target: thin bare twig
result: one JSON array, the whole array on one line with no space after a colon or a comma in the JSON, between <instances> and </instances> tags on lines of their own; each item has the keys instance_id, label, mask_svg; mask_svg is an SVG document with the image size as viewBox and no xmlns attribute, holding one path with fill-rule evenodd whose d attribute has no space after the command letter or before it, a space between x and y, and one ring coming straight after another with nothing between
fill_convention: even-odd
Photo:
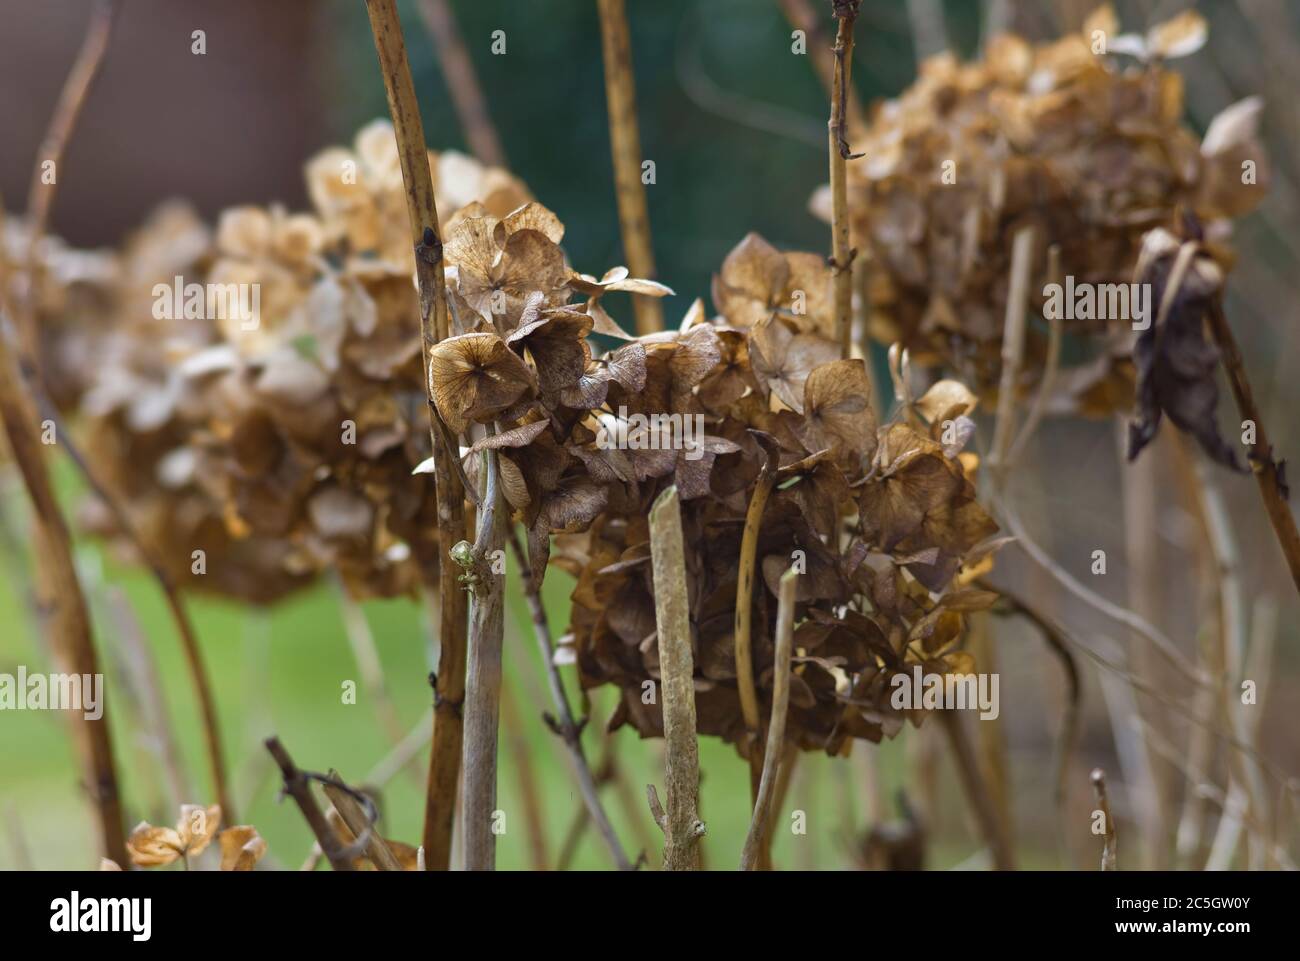
<instances>
[{"instance_id":1,"label":"thin bare twig","mask_svg":"<svg viewBox=\"0 0 1300 961\"><path fill-rule=\"evenodd\" d=\"M362 847L365 855L379 871L402 871L403 867L384 838L374 828L376 819L372 804L367 810L358 800L355 791L346 790L341 779L335 770L331 770L326 781L322 782L322 789L348 829L357 840L357 844Z\"/></svg>"},{"instance_id":2,"label":"thin bare twig","mask_svg":"<svg viewBox=\"0 0 1300 961\"><path fill-rule=\"evenodd\" d=\"M847 99L851 84L852 55L854 40L853 31L861 0L832 0L833 14L838 21L834 53L835 63L830 118L828 122L829 171L832 199L832 252L830 261L833 283L836 336L843 359L851 356L852 314L852 264L856 252L850 248L850 228L848 211L846 161L856 156L851 154L847 139Z\"/></svg>"},{"instance_id":3,"label":"thin bare twig","mask_svg":"<svg viewBox=\"0 0 1300 961\"><path fill-rule=\"evenodd\" d=\"M792 569L782 575L779 585L777 620L775 634L775 653L772 704L760 784L740 862L740 870L755 870L764 859L763 853L770 845L773 803L780 778L784 748L785 727L789 700L789 679L798 573Z\"/></svg>"},{"instance_id":4,"label":"thin bare twig","mask_svg":"<svg viewBox=\"0 0 1300 961\"><path fill-rule=\"evenodd\" d=\"M760 728L760 712L754 675L752 653L752 625L753 589L756 572L756 557L764 510L775 483L776 458L769 456L768 461L761 470L748 506L742 536L737 578L737 595L735 609L734 639L737 686L742 714L749 738L747 746L749 756L751 801L756 803L763 766L763 740Z\"/></svg>"},{"instance_id":5,"label":"thin bare twig","mask_svg":"<svg viewBox=\"0 0 1300 961\"><path fill-rule=\"evenodd\" d=\"M655 266L642 170L643 160L637 116L630 38L624 0L598 0L613 171L623 247L629 270L637 277L655 279ZM662 305L656 297L633 295L637 334L653 333L663 329Z\"/></svg>"},{"instance_id":6,"label":"thin bare twig","mask_svg":"<svg viewBox=\"0 0 1300 961\"><path fill-rule=\"evenodd\" d=\"M658 647L661 673L661 697L665 743L665 779L668 809L666 813L659 807L653 784L647 786L652 812L663 830L665 839L663 859L664 870L698 870L700 865L699 840L706 830L698 815L700 774L699 770L693 660L680 505L676 487L671 485L656 500L649 515Z\"/></svg>"},{"instance_id":7,"label":"thin bare twig","mask_svg":"<svg viewBox=\"0 0 1300 961\"><path fill-rule=\"evenodd\" d=\"M121 4L119 0L98 0L92 13L82 45L66 79L46 133L38 149L28 193L26 217L28 229L27 272L28 284L17 321L22 346L21 356L40 370L39 334L37 327L36 271L40 245L45 235L60 179L64 177L63 162L67 147L93 85L101 70Z\"/></svg>"},{"instance_id":8,"label":"thin bare twig","mask_svg":"<svg viewBox=\"0 0 1300 961\"><path fill-rule=\"evenodd\" d=\"M412 238L416 248L415 269L419 295L423 367L425 372L432 448L444 454L434 458L439 541L444 552L465 537L465 492L453 464L458 446L438 417L427 382L429 350L449 333L440 229L424 134L395 0L367 0L367 8L397 141ZM450 867L452 833L462 746L467 634L467 600L457 581L458 570L443 557L437 579L440 602L440 654L436 684L433 742L426 791L425 817L422 840L429 869L444 870ZM426 582L432 582L430 561L423 562Z\"/></svg>"},{"instance_id":9,"label":"thin bare twig","mask_svg":"<svg viewBox=\"0 0 1300 961\"><path fill-rule=\"evenodd\" d=\"M1294 516L1287 502L1288 492L1281 463L1274 460L1272 447L1243 364L1240 351L1221 304L1216 301L1209 310L1210 328L1220 351L1225 371L1241 417L1255 426L1255 443L1251 445L1249 457L1266 511L1296 587L1300 591L1300 538Z\"/></svg>"},{"instance_id":10,"label":"thin bare twig","mask_svg":"<svg viewBox=\"0 0 1300 961\"><path fill-rule=\"evenodd\" d=\"M272 736L263 743L273 758L283 777L283 791L293 798L306 820L322 850L335 871L353 871L354 866L347 850L341 845L335 832L330 826L310 789L310 779L305 772L298 769L290 756L277 737Z\"/></svg>"},{"instance_id":11,"label":"thin bare twig","mask_svg":"<svg viewBox=\"0 0 1300 961\"><path fill-rule=\"evenodd\" d=\"M1101 859L1101 871L1117 871L1117 855L1116 832L1107 794L1104 770L1097 768L1090 774L1100 812L1103 818L1104 844Z\"/></svg>"},{"instance_id":12,"label":"thin bare twig","mask_svg":"<svg viewBox=\"0 0 1300 961\"><path fill-rule=\"evenodd\" d=\"M596 780L593 776L581 743L582 725L576 723L562 679L554 662L554 646L541 597L531 576L531 568L514 527L509 525L507 535L514 556L521 572L525 595L533 622L534 632L552 700L559 715L558 719L548 718L548 724L563 741L570 760L570 765L586 809L619 870L631 870L635 867L626 855L600 800Z\"/></svg>"}]
</instances>

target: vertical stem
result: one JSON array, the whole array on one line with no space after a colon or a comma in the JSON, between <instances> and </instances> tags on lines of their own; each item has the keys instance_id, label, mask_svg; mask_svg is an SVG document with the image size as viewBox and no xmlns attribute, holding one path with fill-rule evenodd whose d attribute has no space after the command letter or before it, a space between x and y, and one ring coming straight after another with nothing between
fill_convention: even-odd
<instances>
[{"instance_id":1,"label":"vertical stem","mask_svg":"<svg viewBox=\"0 0 1300 961\"><path fill-rule=\"evenodd\" d=\"M27 253L28 285L17 323L22 345L21 355L40 371L39 337L36 327L36 284L35 269L40 245L52 210L58 184L64 176L63 161L67 146L90 91L101 69L120 6L120 0L98 0L76 59L66 79L46 133L38 149L27 200L28 249ZM46 160L53 164L54 181L46 181Z\"/></svg>"},{"instance_id":2,"label":"vertical stem","mask_svg":"<svg viewBox=\"0 0 1300 961\"><path fill-rule=\"evenodd\" d=\"M735 612L734 636L737 685L742 714L749 737L747 746L751 775L751 801L757 802L763 763L763 746L759 706L753 668L751 627L753 587L756 574L756 555L763 514L775 481L774 463L769 463L762 468L747 510L740 551Z\"/></svg>"},{"instance_id":3,"label":"vertical stem","mask_svg":"<svg viewBox=\"0 0 1300 961\"><path fill-rule=\"evenodd\" d=\"M565 688L554 659L554 648L543 604L522 546L512 526L508 532L509 542L520 569L526 598L532 618L535 636L550 692L559 717L555 725L568 753L571 767L586 809L619 870L630 870L634 867L626 855L599 798L597 781L593 776L582 746L579 727L575 721Z\"/></svg>"},{"instance_id":4,"label":"vertical stem","mask_svg":"<svg viewBox=\"0 0 1300 961\"><path fill-rule=\"evenodd\" d=\"M772 809L784 753L784 737L789 698L789 679L797 581L798 574L792 569L782 575L779 586L779 602L775 638L773 698L760 785L740 863L740 870L755 870L763 858L761 853L770 849Z\"/></svg>"},{"instance_id":5,"label":"vertical stem","mask_svg":"<svg viewBox=\"0 0 1300 961\"><path fill-rule=\"evenodd\" d=\"M456 114L472 153L484 164L501 167L506 165L505 154L490 116L485 98L452 9L448 0L420 0L418 10L433 40L438 60L448 87Z\"/></svg>"},{"instance_id":6,"label":"vertical stem","mask_svg":"<svg viewBox=\"0 0 1300 961\"><path fill-rule=\"evenodd\" d=\"M1104 844L1101 859L1101 871L1112 871L1117 870L1117 856L1116 833L1106 789L1104 772L1101 768L1097 768L1092 771L1091 778L1099 808L1103 815L1104 823Z\"/></svg>"},{"instance_id":7,"label":"vertical stem","mask_svg":"<svg viewBox=\"0 0 1300 961\"><path fill-rule=\"evenodd\" d=\"M438 419L427 382L429 347L448 335L441 238L427 149L395 0L367 0L367 8L398 146L413 244L417 247L415 267L419 295L422 347L433 451L443 453L435 462L436 497L440 546L444 553L465 537L464 491L450 461L458 446ZM438 594L440 598L440 654L436 686L433 743L427 782L423 845L429 870L446 870L450 865L451 840L463 733L461 710L465 692L467 601L457 581L457 569L444 558L438 566ZM426 581L432 581L431 563L424 563Z\"/></svg>"},{"instance_id":8,"label":"vertical stem","mask_svg":"<svg viewBox=\"0 0 1300 961\"><path fill-rule=\"evenodd\" d=\"M829 171L832 196L832 247L831 266L833 282L836 335L843 359L851 355L852 311L852 263L855 252L850 248L850 231L847 198L846 162L851 156L846 136L847 126L847 98L850 90L854 26L861 0L832 0L833 12L838 22L834 53L835 60L830 119L828 123Z\"/></svg>"},{"instance_id":9,"label":"vertical stem","mask_svg":"<svg viewBox=\"0 0 1300 961\"><path fill-rule=\"evenodd\" d=\"M463 750L463 817L465 870L495 870L494 812L497 808L497 783L499 716L502 679L504 576L494 572L494 561L503 555L504 533L500 512L497 455L492 449L482 453L483 494L470 574L473 580Z\"/></svg>"},{"instance_id":10,"label":"vertical stem","mask_svg":"<svg viewBox=\"0 0 1300 961\"><path fill-rule=\"evenodd\" d=\"M655 270L642 169L643 160L638 125L629 31L623 0L598 0L613 169L623 248L629 270L636 277L655 279ZM656 297L633 295L637 334L642 335L663 330L662 306Z\"/></svg>"},{"instance_id":11,"label":"vertical stem","mask_svg":"<svg viewBox=\"0 0 1300 961\"><path fill-rule=\"evenodd\" d=\"M665 742L665 780L668 809L660 821L665 837L664 870L699 870L700 861L699 840L705 829L698 816L699 798L699 771L693 658L680 505L676 487L672 485L656 499L649 516L658 645L661 675L661 696Z\"/></svg>"}]
</instances>

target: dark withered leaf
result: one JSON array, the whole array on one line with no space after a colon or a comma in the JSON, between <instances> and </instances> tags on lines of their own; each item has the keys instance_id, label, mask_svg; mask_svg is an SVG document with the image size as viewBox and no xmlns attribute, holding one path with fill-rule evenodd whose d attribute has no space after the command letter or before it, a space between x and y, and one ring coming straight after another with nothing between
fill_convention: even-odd
<instances>
[{"instance_id":1,"label":"dark withered leaf","mask_svg":"<svg viewBox=\"0 0 1300 961\"><path fill-rule=\"evenodd\" d=\"M1157 316L1179 255L1180 245L1174 236L1161 228L1145 236L1138 280L1151 285L1152 323L1138 336L1133 356L1138 375L1135 420L1130 424L1128 457L1132 461L1155 437L1164 414L1181 430L1194 436L1208 457L1234 470L1244 470L1236 451L1220 435L1216 419L1218 396L1216 376L1220 352L1205 337L1206 314L1220 294L1223 274L1209 255L1196 254L1185 273L1165 318Z\"/></svg>"}]
</instances>

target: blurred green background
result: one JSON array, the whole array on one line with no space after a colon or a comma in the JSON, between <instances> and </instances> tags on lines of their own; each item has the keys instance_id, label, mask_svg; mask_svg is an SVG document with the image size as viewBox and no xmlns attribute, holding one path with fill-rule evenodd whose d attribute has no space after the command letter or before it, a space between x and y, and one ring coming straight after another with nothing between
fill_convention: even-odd
<instances>
[{"instance_id":1,"label":"blurred green background","mask_svg":"<svg viewBox=\"0 0 1300 961\"><path fill-rule=\"evenodd\" d=\"M115 244L156 205L173 194L190 198L208 218L239 202L306 207L301 164L387 111L361 0L127 0L109 59L69 154L52 229L76 245ZM666 304L666 321L679 319L733 246L751 229L781 248L827 252L830 231L807 211L808 197L826 178L826 99L808 59L791 53L791 28L775 0L628 0L643 152L657 167L648 202L659 279L678 291ZM268 611L200 597L190 602L214 682L241 822L255 824L271 845L267 863L296 869L310 848L310 834L292 803L275 804L277 781L261 741L277 733L300 766L361 781L392 747L361 684L355 706L341 703L341 683L359 679L334 591L324 583ZM574 266L592 274L622 262L610 167L599 30L594 0L452 0L511 168L567 225L564 245ZM149 577L82 538L77 557L94 612L128 817L169 825L177 818L154 748L131 722L132 697L121 666L132 616L156 663L195 803L211 803L197 713L172 623ZM52 712L0 713L0 867L93 868L98 857L64 717ZM32 156L85 23L84 0L0 1L0 184L12 210L25 190ZM941 9L950 43L964 55L976 49L984 13L999 6L1007 24L1042 40L1088 12L1089 0L919 3L866 0L858 25L854 82L864 102L901 92L916 73L915 8ZM1009 631L1003 668L1021 686L1007 704L1022 866L1059 866L1047 771L1058 709L1057 670L1036 639ZM1059 444L1035 463L1038 515L1068 551L1101 539L1119 557L1123 532L1115 514L1112 427L1066 425ZM778 867L849 868L855 836L864 830L864 778L856 760L805 755L778 825L773 854ZM549 863L554 864L580 803L559 741L540 720L549 705L526 610L515 584L507 626L507 682L523 722L515 728L539 786ZM30 611L27 502L15 475L0 471L4 544L0 544L0 672L49 670L49 659ZM430 652L424 611L412 601L364 604L403 728L417 725L429 707ZM729 748L707 739L701 745L706 863L722 869L736 865L750 814L746 766ZM1251 40L1215 32L1247 29L1235 2L1199 2L1212 21L1211 49L1196 66L1215 60L1229 83L1208 87L1213 70L1187 70L1197 126L1234 97L1265 86ZM646 782L663 783L659 746L625 729L611 739L631 802L607 789L605 802L628 851L657 843L642 795ZM430 147L466 148L432 48L412 2L400 3ZM939 786L930 867L962 865L980 849L942 751L931 768ZM498 843L499 866L519 869L531 864L518 764L507 727L502 738L500 796L508 827ZM419 840L425 753L383 788L384 833L409 843ZM892 799L916 736L910 731L877 751L887 799ZM1114 755L1103 723L1077 759L1077 810L1089 805L1086 770ZM554 634L563 633L571 581L558 569L548 576L546 599ZM1233 488L1235 515L1254 525L1244 544L1269 543L1252 493L1244 482ZM1242 337L1247 349L1267 362L1285 318L1270 316ZM1117 3L1125 23L1141 26L1186 4L1127 0ZM595 766L612 698L596 695L584 742ZM574 866L605 869L611 862L590 830L576 848ZM72 513L85 495L65 461L54 456L63 502ZM1264 398L1285 411L1292 380L1262 381ZM190 29L208 30L208 55L188 55ZM807 812L806 836L781 828L795 809ZM495 30L506 31L506 55L489 52ZM613 296L608 306L629 327L629 306ZM1248 563L1264 567L1270 558L1252 550ZM1083 826L1077 844L1093 855ZM576 676L562 668L576 701ZM1294 227L1296 207L1278 215Z\"/></svg>"}]
</instances>

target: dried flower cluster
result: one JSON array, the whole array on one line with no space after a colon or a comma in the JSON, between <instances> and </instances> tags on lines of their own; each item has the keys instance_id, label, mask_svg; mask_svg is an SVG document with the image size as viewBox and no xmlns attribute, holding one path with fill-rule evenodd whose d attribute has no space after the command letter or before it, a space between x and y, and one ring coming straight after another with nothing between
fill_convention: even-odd
<instances>
[{"instance_id":1,"label":"dried flower cluster","mask_svg":"<svg viewBox=\"0 0 1300 961\"><path fill-rule=\"evenodd\" d=\"M327 567L337 567L354 594L392 595L411 589L421 573L437 570L432 478L412 472L430 453L413 264L396 145L391 125L380 121L361 130L352 149L329 148L306 164L314 214L248 207L226 210L211 233L186 210L167 208L149 222L122 254L115 316L100 351L101 363L83 401L97 460L125 496L142 529L188 586L262 602L273 601ZM451 212L478 198L483 210L504 215L529 199L526 188L511 176L453 153L429 154L441 210ZM247 297L238 311L220 297L258 290L256 317ZM156 286L170 287L181 277L179 297ZM201 575L192 552L204 550ZM187 292L192 284L201 285L193 302Z\"/></svg>"},{"instance_id":2,"label":"dried flower cluster","mask_svg":"<svg viewBox=\"0 0 1300 961\"><path fill-rule=\"evenodd\" d=\"M436 347L430 375L440 415L455 430L491 425L471 448L497 450L506 499L527 530L533 577L544 576L552 534L561 534L554 562L576 576L570 635L584 685L615 684L623 694L613 725L630 723L644 735L661 735L661 710L642 701L645 682L658 677L647 517L650 504L667 485L675 483L682 499L696 673L698 729L747 748L737 690L733 629L741 539L747 511L765 463L778 486L762 521L758 555L764 587L754 600L755 667L760 691L771 691L776 580L792 564L801 571L790 738L805 749L837 750L849 736L878 740L899 730L905 715L889 707L889 678L917 663L939 673L969 671L970 657L958 650L965 613L988 605L992 594L966 586L958 571L978 564L996 545L994 524L977 503L960 449L969 435L974 397L953 381L940 382L908 413L912 420L878 427L862 360L840 360L830 330L829 268L812 254L783 254L751 235L728 256L713 286L721 316L711 321L697 300L678 330L631 339L612 322L601 303L606 291L666 292L617 268L600 279L565 272L557 246L562 228L550 212L532 203L500 221L484 212L466 212L448 234L449 287L461 333ZM592 330L623 342L598 356L586 337Z\"/></svg>"},{"instance_id":3,"label":"dried flower cluster","mask_svg":"<svg viewBox=\"0 0 1300 961\"><path fill-rule=\"evenodd\" d=\"M996 385L1010 271L1011 239L1023 226L1036 229L1031 304L1042 307L1050 245L1060 249L1060 274L1080 285L1130 283L1144 234L1157 227L1174 228L1180 206L1194 211L1212 238L1223 238L1229 219L1251 211L1264 195L1263 153L1254 136L1259 103L1248 100L1224 110L1201 142L1183 123L1184 84L1163 61L1192 53L1205 42L1206 23L1190 11L1152 29L1145 38L1123 35L1109 3L1090 16L1082 32L1038 48L1011 34L993 38L982 60L964 65L947 52L922 63L919 78L901 97L878 106L848 168L853 240L869 273L869 336L888 344L901 341L916 362L947 365L981 387ZM1097 361L1058 380L1072 406L1100 413L1128 405L1132 395L1132 369L1114 370L1132 346L1128 320L1085 311L1065 319L1065 331L1094 337ZM1026 346L1026 374L1035 379L1047 350L1045 333L1031 325ZM812 206L829 220L827 197L821 192Z\"/></svg>"}]
</instances>

